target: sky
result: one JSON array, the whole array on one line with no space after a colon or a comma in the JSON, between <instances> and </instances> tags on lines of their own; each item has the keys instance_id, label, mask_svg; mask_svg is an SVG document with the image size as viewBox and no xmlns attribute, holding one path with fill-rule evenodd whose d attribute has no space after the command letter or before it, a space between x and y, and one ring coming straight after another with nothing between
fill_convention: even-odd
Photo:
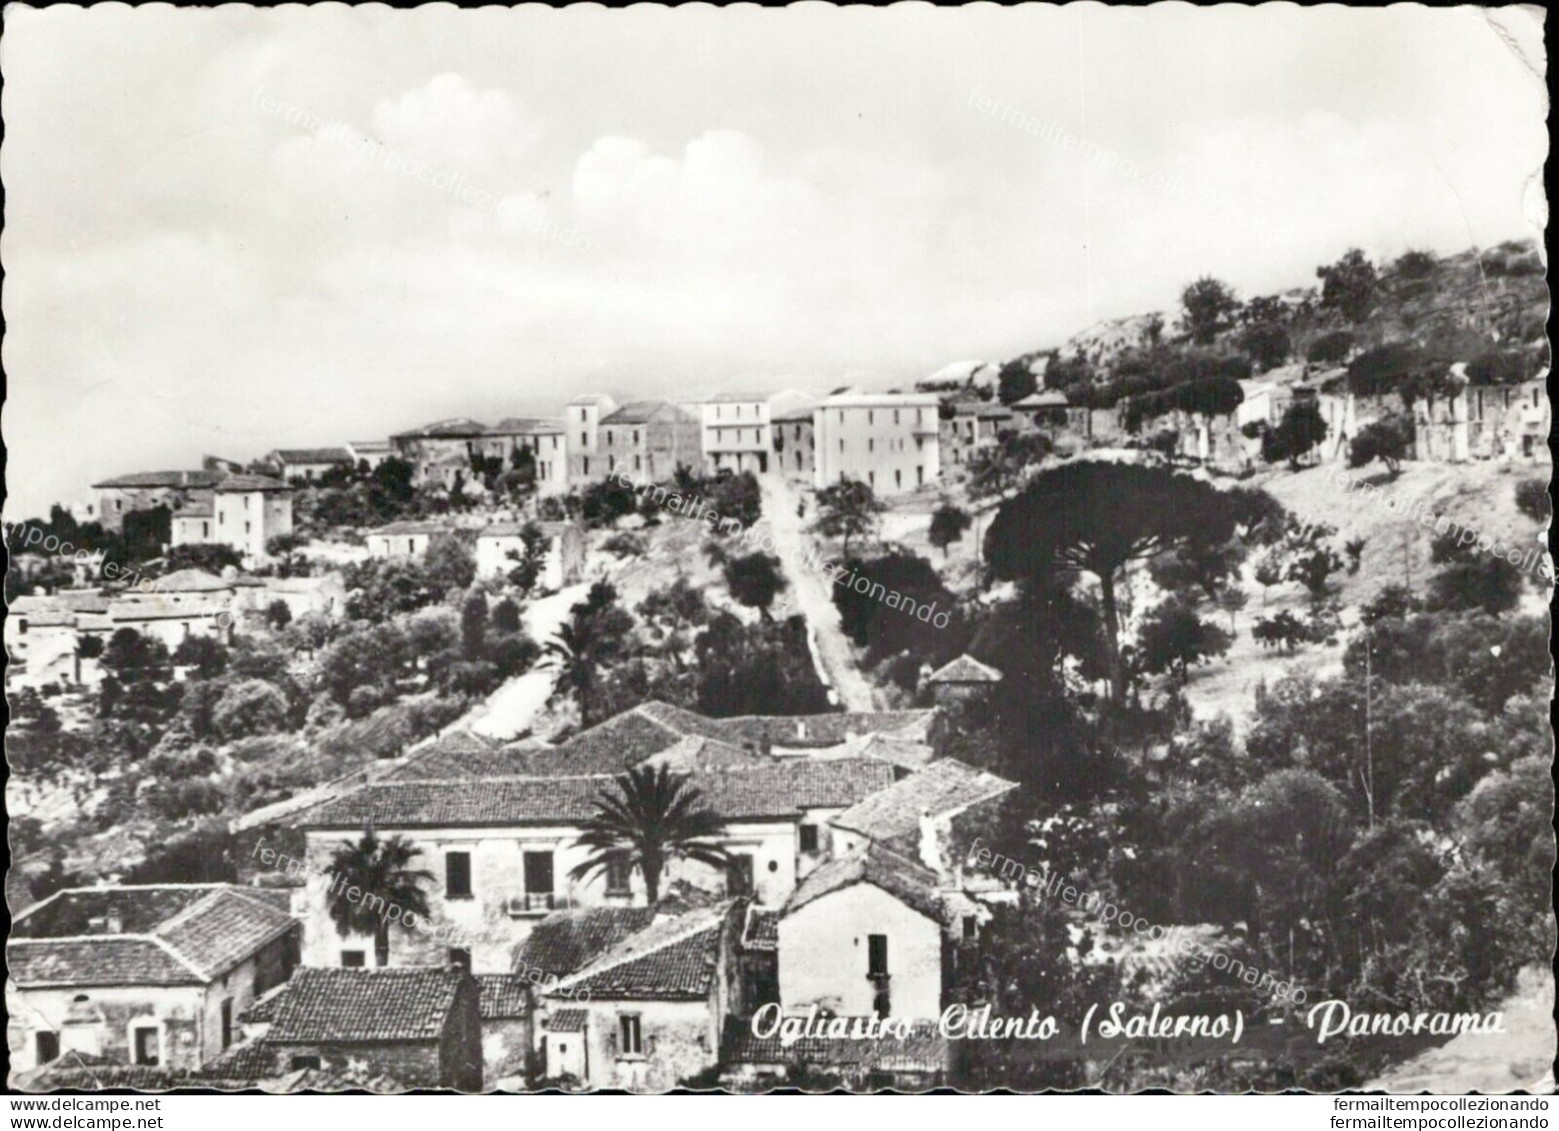
<instances>
[{"instance_id":1,"label":"sky","mask_svg":"<svg viewBox=\"0 0 1559 1131\"><path fill-rule=\"evenodd\" d=\"M1057 344L1100 319L1173 307L1186 282L1213 273L1246 297L1313 283L1315 267L1358 245L1379 259L1417 247L1446 253L1541 235L1546 55L1535 10L1189 5L840 8L808 2L786 8L419 7L6 8L0 62L4 72L5 287L9 519L87 497L91 481L133 471L197 466L202 453L249 460L271 449L372 439L441 418L551 414L578 392L681 398L725 389L905 386L958 359L995 360Z\"/></svg>"}]
</instances>

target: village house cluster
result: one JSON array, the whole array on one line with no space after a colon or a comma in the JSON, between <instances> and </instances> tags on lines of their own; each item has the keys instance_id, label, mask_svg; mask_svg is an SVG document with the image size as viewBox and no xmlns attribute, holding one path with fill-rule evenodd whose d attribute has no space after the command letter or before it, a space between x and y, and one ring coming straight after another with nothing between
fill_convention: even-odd
<instances>
[{"instance_id":1,"label":"village house cluster","mask_svg":"<svg viewBox=\"0 0 1559 1131\"><path fill-rule=\"evenodd\" d=\"M949 1049L934 1027L1004 885L963 874L973 831L1015 784L946 756L943 709L715 719L652 700L554 745L526 739L506 745L456 730L370 772L248 815L239 831L258 836L255 884L68 889L20 914L9 945L12 1068L36 1086L56 1066L125 1065L218 1086L243 1086L323 1072L403 1086L489 1087L539 1079L586 1087L664 1090L696 1076L743 1086L784 1079L804 1063L843 1073L859 1082L920 1086L946 1079ZM663 766L687 776L719 819L728 868L674 861L652 906L641 874L623 868L575 881L583 826L616 773L638 766ZM337 848L367 828L411 841L433 879L424 890L433 931L408 927L342 936L328 909L333 886L322 881ZM754 1035L751 1016L767 1005L785 1014L895 1018L896 1036L848 1051L827 1041L787 1046ZM1000 674L958 662L932 678L954 699L978 693ZM302 867L264 844L300 837Z\"/></svg>"}]
</instances>

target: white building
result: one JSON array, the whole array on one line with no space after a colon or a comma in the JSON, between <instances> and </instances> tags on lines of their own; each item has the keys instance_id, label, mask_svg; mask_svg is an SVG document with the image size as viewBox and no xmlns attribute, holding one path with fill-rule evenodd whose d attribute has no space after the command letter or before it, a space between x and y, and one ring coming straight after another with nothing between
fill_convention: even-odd
<instances>
[{"instance_id":1,"label":"white building","mask_svg":"<svg viewBox=\"0 0 1559 1131\"><path fill-rule=\"evenodd\" d=\"M424 553L435 538L452 534L453 527L445 523L426 521L399 521L374 529L366 534L365 541L370 558L419 557Z\"/></svg>"},{"instance_id":2,"label":"white building","mask_svg":"<svg viewBox=\"0 0 1559 1131\"><path fill-rule=\"evenodd\" d=\"M564 418L565 436L564 442L568 482L572 484L586 483L606 478L607 472L605 454L599 450L601 422L616 411L617 404L609 395L589 394L573 398L565 408Z\"/></svg>"},{"instance_id":3,"label":"white building","mask_svg":"<svg viewBox=\"0 0 1559 1131\"><path fill-rule=\"evenodd\" d=\"M876 394L842 393L822 400L814 413L814 486L820 489L833 485L846 477L868 483L879 496L903 494L936 482L941 474L940 457L939 399L932 394Z\"/></svg>"},{"instance_id":4,"label":"white building","mask_svg":"<svg viewBox=\"0 0 1559 1131\"><path fill-rule=\"evenodd\" d=\"M583 571L585 559L583 537L577 525L569 522L535 524L547 542L547 550L536 585L543 590L557 591L578 581ZM476 566L478 577L503 577L513 570L525 552L522 524L494 524L480 530L476 543Z\"/></svg>"},{"instance_id":5,"label":"white building","mask_svg":"<svg viewBox=\"0 0 1559 1131\"><path fill-rule=\"evenodd\" d=\"M216 544L228 546L238 552L247 567L268 561L267 544L272 538L293 533L292 492L288 485L271 477L248 474L228 475L212 489L209 509L202 501L194 501L175 515L171 529L172 545Z\"/></svg>"},{"instance_id":6,"label":"white building","mask_svg":"<svg viewBox=\"0 0 1559 1131\"><path fill-rule=\"evenodd\" d=\"M121 1063L193 1070L220 1054L237 1039L236 1018L254 999L287 980L297 960L299 925L284 909L287 894L218 883L66 889L17 915L7 945L8 1044L12 1073L25 1071L72 1051Z\"/></svg>"}]
</instances>

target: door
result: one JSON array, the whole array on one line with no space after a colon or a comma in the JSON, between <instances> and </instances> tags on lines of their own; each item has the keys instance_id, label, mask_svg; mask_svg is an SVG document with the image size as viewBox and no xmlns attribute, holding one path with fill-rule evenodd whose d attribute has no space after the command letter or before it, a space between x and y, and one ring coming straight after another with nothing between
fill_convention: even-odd
<instances>
[{"instance_id":1,"label":"door","mask_svg":"<svg viewBox=\"0 0 1559 1131\"><path fill-rule=\"evenodd\" d=\"M36 1062L39 1065L50 1063L60 1056L60 1040L59 1033L52 1031L39 1031L35 1034Z\"/></svg>"},{"instance_id":2,"label":"door","mask_svg":"<svg viewBox=\"0 0 1559 1131\"><path fill-rule=\"evenodd\" d=\"M232 998L222 1000L220 1008L221 1038L221 1047L224 1051L232 1044Z\"/></svg>"},{"instance_id":3,"label":"door","mask_svg":"<svg viewBox=\"0 0 1559 1131\"><path fill-rule=\"evenodd\" d=\"M732 857L728 871L727 894L731 896L743 896L752 894L754 886L754 862L752 856L738 855Z\"/></svg>"},{"instance_id":4,"label":"door","mask_svg":"<svg viewBox=\"0 0 1559 1131\"><path fill-rule=\"evenodd\" d=\"M159 1050L158 1029L149 1027L145 1027L134 1030L134 1056L136 1065L158 1066L159 1062Z\"/></svg>"}]
</instances>

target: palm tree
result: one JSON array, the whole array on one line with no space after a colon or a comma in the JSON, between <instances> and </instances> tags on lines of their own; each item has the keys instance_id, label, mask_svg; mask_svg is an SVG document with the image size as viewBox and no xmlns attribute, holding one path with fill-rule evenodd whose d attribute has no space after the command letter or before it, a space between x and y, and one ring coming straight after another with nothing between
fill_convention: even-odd
<instances>
[{"instance_id":1,"label":"palm tree","mask_svg":"<svg viewBox=\"0 0 1559 1131\"><path fill-rule=\"evenodd\" d=\"M623 653L625 642L633 626L632 620L616 603L616 591L609 583L596 582L585 599L571 607L570 618L543 647L548 664L557 673L552 700L574 698L579 706L582 729L593 724L593 698L599 671Z\"/></svg>"},{"instance_id":2,"label":"palm tree","mask_svg":"<svg viewBox=\"0 0 1559 1131\"><path fill-rule=\"evenodd\" d=\"M374 934L377 965L386 965L389 951L389 917L386 911L388 904L396 904L402 910L401 923L409 913L425 919L431 916L421 883L435 879L429 871L407 867L422 851L397 834L381 841L369 825L358 842L342 841L333 856L330 869L334 880L328 899L329 914L340 936L352 934ZM345 893L355 886L362 894L359 900L348 899Z\"/></svg>"},{"instance_id":3,"label":"palm tree","mask_svg":"<svg viewBox=\"0 0 1559 1131\"><path fill-rule=\"evenodd\" d=\"M633 767L615 779L612 790L599 794L597 814L583 823L583 832L575 843L590 850L589 856L569 873L577 881L616 865L636 868L643 874L650 906L658 902L662 875L667 864L674 859L688 859L722 869L731 863L731 855L711 839L723 834L724 826L685 775L674 775L663 765Z\"/></svg>"}]
</instances>

